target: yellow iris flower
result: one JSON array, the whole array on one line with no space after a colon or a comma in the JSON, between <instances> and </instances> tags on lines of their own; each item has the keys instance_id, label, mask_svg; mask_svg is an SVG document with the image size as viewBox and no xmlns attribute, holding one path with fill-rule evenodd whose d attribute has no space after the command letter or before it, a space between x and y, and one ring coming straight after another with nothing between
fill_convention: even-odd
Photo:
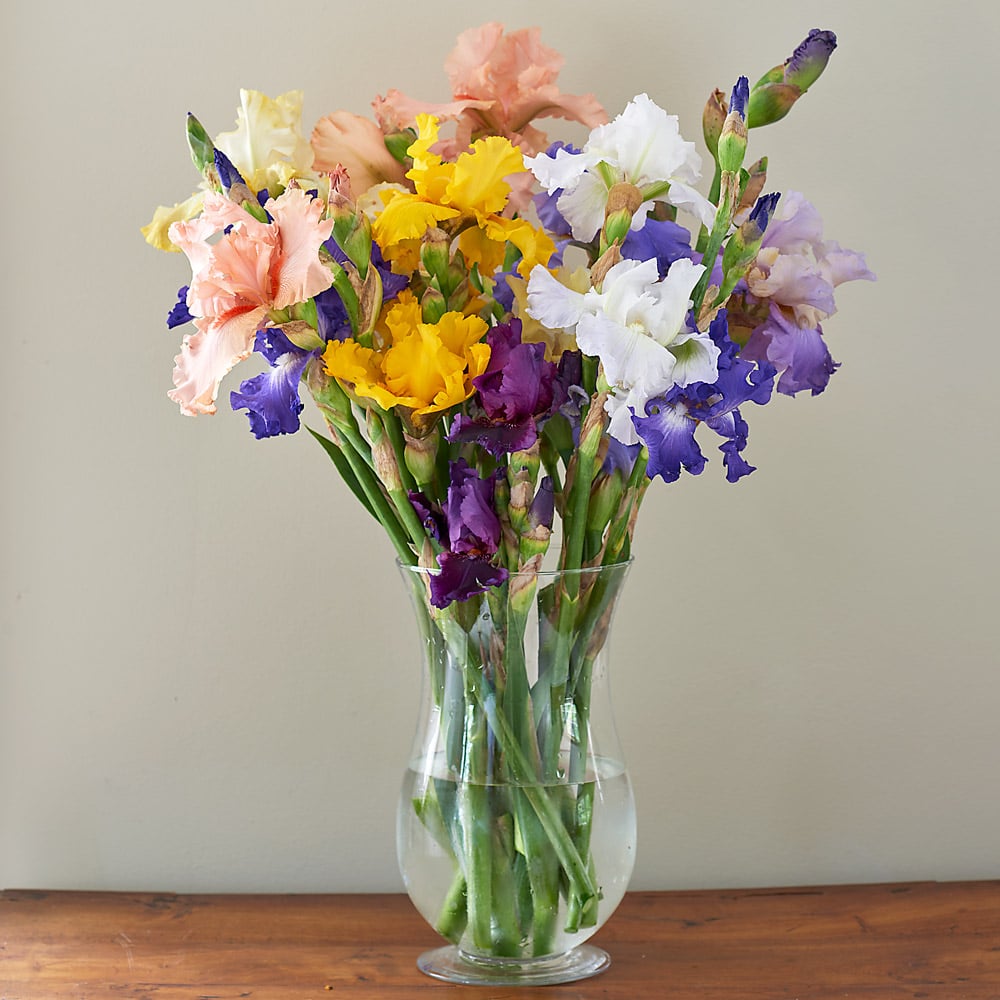
<instances>
[{"instance_id":1,"label":"yellow iris flower","mask_svg":"<svg viewBox=\"0 0 1000 1000\"><path fill-rule=\"evenodd\" d=\"M391 340L384 349L367 348L352 340L329 343L323 355L328 374L352 385L356 395L372 399L385 410L399 405L411 410L415 417L438 413L469 398L475 389L471 381L485 371L490 357L490 347L481 341L489 327L480 317L446 312L436 324L422 322L420 305L410 293L404 292L386 313L385 322Z\"/></svg>"},{"instance_id":2,"label":"yellow iris flower","mask_svg":"<svg viewBox=\"0 0 1000 1000\"><path fill-rule=\"evenodd\" d=\"M493 136L478 140L454 162L444 161L430 149L438 141L438 122L432 115L417 116L419 135L408 151L414 164L406 176L414 183L414 192L396 190L384 192L385 207L374 221L373 234L385 257L411 270L419 259L419 241L430 227L437 226L458 237L458 246L469 264L477 264L482 274L491 274L502 265L508 243L514 245L522 255L518 270L526 278L534 264L546 264L556 248L548 235L525 220L502 217L511 188L504 178L525 171L522 154L505 137Z\"/></svg>"}]
</instances>

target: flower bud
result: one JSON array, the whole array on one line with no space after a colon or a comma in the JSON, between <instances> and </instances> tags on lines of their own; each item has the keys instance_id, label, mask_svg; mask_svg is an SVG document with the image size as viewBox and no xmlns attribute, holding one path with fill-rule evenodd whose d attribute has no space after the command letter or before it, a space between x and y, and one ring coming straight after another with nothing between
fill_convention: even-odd
<instances>
[{"instance_id":1,"label":"flower bud","mask_svg":"<svg viewBox=\"0 0 1000 1000\"><path fill-rule=\"evenodd\" d=\"M602 533L618 509L624 490L624 480L622 474L616 470L609 475L600 477L596 481L591 491L590 503L588 509L588 520L587 527L589 531Z\"/></svg>"},{"instance_id":2,"label":"flower bud","mask_svg":"<svg viewBox=\"0 0 1000 1000\"><path fill-rule=\"evenodd\" d=\"M747 169L747 180L741 195L738 210L740 212L753 206L761 194L766 181L768 161L766 157L762 157Z\"/></svg>"},{"instance_id":3,"label":"flower bud","mask_svg":"<svg viewBox=\"0 0 1000 1000\"><path fill-rule=\"evenodd\" d=\"M387 150L398 162L402 163L406 161L408 149L418 137L414 129L404 129L399 131L385 135L384 140Z\"/></svg>"},{"instance_id":4,"label":"flower bud","mask_svg":"<svg viewBox=\"0 0 1000 1000\"><path fill-rule=\"evenodd\" d=\"M716 303L724 301L733 290L738 282L746 273L757 256L765 231L779 199L780 195L775 192L760 197L746 221L732 233L723 253L722 266L724 277L722 286L716 299Z\"/></svg>"},{"instance_id":5,"label":"flower bud","mask_svg":"<svg viewBox=\"0 0 1000 1000\"><path fill-rule=\"evenodd\" d=\"M377 267L369 267L361 284L358 300L359 323L358 328L359 337L371 334L374 330L383 305L383 283L381 275Z\"/></svg>"},{"instance_id":6,"label":"flower bud","mask_svg":"<svg viewBox=\"0 0 1000 1000\"><path fill-rule=\"evenodd\" d=\"M759 127L779 120L785 116L794 104L822 74L837 43L833 32L813 28L808 35L785 62L775 67L762 77L751 91L747 113L747 124L749 128Z\"/></svg>"},{"instance_id":7,"label":"flower bud","mask_svg":"<svg viewBox=\"0 0 1000 1000\"><path fill-rule=\"evenodd\" d=\"M188 113L187 120L187 140L192 159L199 173L206 175L215 163L215 147L202 125L193 114Z\"/></svg>"},{"instance_id":8,"label":"flower bud","mask_svg":"<svg viewBox=\"0 0 1000 1000\"><path fill-rule=\"evenodd\" d=\"M252 195L242 176L225 153L221 150L213 149L213 163L223 190L239 203Z\"/></svg>"},{"instance_id":9,"label":"flower bud","mask_svg":"<svg viewBox=\"0 0 1000 1000\"><path fill-rule=\"evenodd\" d=\"M553 524L555 511L555 501L553 485L551 477L546 475L542 477L528 513L528 521L533 531L542 528L551 530Z\"/></svg>"},{"instance_id":10,"label":"flower bud","mask_svg":"<svg viewBox=\"0 0 1000 1000\"><path fill-rule=\"evenodd\" d=\"M837 44L834 32L812 29L804 41L798 46L789 60L784 64L784 82L797 87L804 94L825 69L831 55Z\"/></svg>"},{"instance_id":11,"label":"flower bud","mask_svg":"<svg viewBox=\"0 0 1000 1000\"><path fill-rule=\"evenodd\" d=\"M353 201L350 180L346 170L340 165L329 174L330 191L327 203L327 216L334 221L333 236L338 246L357 269L359 275L363 280L368 272L371 256L372 238L371 223L363 212L358 212Z\"/></svg>"},{"instance_id":12,"label":"flower bud","mask_svg":"<svg viewBox=\"0 0 1000 1000\"><path fill-rule=\"evenodd\" d=\"M706 145L713 157L717 157L718 144L727 115L728 110L723 92L719 89L715 89L706 103L703 113L703 134Z\"/></svg>"},{"instance_id":13,"label":"flower bud","mask_svg":"<svg viewBox=\"0 0 1000 1000\"><path fill-rule=\"evenodd\" d=\"M422 488L434 481L436 474L437 451L440 440L440 435L436 426L430 433L422 437L414 437L405 433L404 461L417 484Z\"/></svg>"},{"instance_id":14,"label":"flower bud","mask_svg":"<svg viewBox=\"0 0 1000 1000\"><path fill-rule=\"evenodd\" d=\"M422 316L423 322L436 325L449 310L448 302L437 288L432 285L427 287L421 298Z\"/></svg>"},{"instance_id":15,"label":"flower bud","mask_svg":"<svg viewBox=\"0 0 1000 1000\"><path fill-rule=\"evenodd\" d=\"M374 415L373 411L369 410L367 414L367 428L369 437L371 441L371 453L374 469L379 479L390 494L400 491L402 487L402 482L393 446L381 423Z\"/></svg>"},{"instance_id":16,"label":"flower bud","mask_svg":"<svg viewBox=\"0 0 1000 1000\"><path fill-rule=\"evenodd\" d=\"M340 384L324 370L323 364L310 363L305 372L307 388L319 407L334 425L341 424L348 425L353 418L350 400Z\"/></svg>"},{"instance_id":17,"label":"flower bud","mask_svg":"<svg viewBox=\"0 0 1000 1000\"><path fill-rule=\"evenodd\" d=\"M420 252L421 262L425 270L430 276L438 279L439 288L443 293L449 281L450 253L450 241L448 236L440 227L432 226L424 234L421 241Z\"/></svg>"},{"instance_id":18,"label":"flower bud","mask_svg":"<svg viewBox=\"0 0 1000 1000\"><path fill-rule=\"evenodd\" d=\"M726 118L718 143L717 159L720 167L724 172L737 172L742 165L747 145L746 109L749 98L749 84L746 76L741 76L732 91L731 109Z\"/></svg>"},{"instance_id":19,"label":"flower bud","mask_svg":"<svg viewBox=\"0 0 1000 1000\"><path fill-rule=\"evenodd\" d=\"M623 243L630 229L635 212L640 208L644 200L640 191L635 185L621 181L610 188L605 211L605 220L602 245L608 247L615 243Z\"/></svg>"},{"instance_id":20,"label":"flower bud","mask_svg":"<svg viewBox=\"0 0 1000 1000\"><path fill-rule=\"evenodd\" d=\"M780 198L780 194L776 191L759 198L747 221L741 226L739 231L743 236L746 244L755 243L759 246L774 211Z\"/></svg>"}]
</instances>

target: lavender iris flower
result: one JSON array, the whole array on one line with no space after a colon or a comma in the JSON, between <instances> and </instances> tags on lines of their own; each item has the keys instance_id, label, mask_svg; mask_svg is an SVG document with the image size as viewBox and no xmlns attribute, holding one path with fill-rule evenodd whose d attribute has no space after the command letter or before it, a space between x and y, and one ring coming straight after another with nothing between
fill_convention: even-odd
<instances>
[{"instance_id":1,"label":"lavender iris flower","mask_svg":"<svg viewBox=\"0 0 1000 1000\"><path fill-rule=\"evenodd\" d=\"M296 432L300 425L299 417L304 405L299 396L299 381L311 354L296 347L287 339L280 329L275 327L257 330L254 351L265 358L271 366L269 370L241 383L240 390L231 392L230 400L233 410L247 409L251 431L257 439Z\"/></svg>"},{"instance_id":2,"label":"lavender iris flower","mask_svg":"<svg viewBox=\"0 0 1000 1000\"><path fill-rule=\"evenodd\" d=\"M712 384L698 383L674 388L664 395L647 402L644 416L633 415L633 423L639 436L649 449L648 475L651 479L658 475L666 482L677 481L683 468L695 476L703 471L706 460L693 436L698 424L703 423L725 439L721 446L728 482L735 482L755 469L743 459L742 453L747 443L748 427L738 408L742 403L753 402L763 406L771 398L776 370L767 362L755 364L738 355L738 347L729 339L726 314L723 309L712 323L708 332L720 350L718 380Z\"/></svg>"},{"instance_id":3,"label":"lavender iris flower","mask_svg":"<svg viewBox=\"0 0 1000 1000\"><path fill-rule=\"evenodd\" d=\"M789 396L808 388L813 396L820 394L825 388L839 364L833 360L822 334L821 326L802 328L784 314L781 309L772 304L766 322L754 330L742 352L744 358L761 362L773 362L781 373L777 386L779 392Z\"/></svg>"},{"instance_id":4,"label":"lavender iris flower","mask_svg":"<svg viewBox=\"0 0 1000 1000\"><path fill-rule=\"evenodd\" d=\"M494 477L482 478L463 459L451 464L451 482L448 489L444 514L446 523L449 549L438 556L439 573L430 579L431 604L442 609L454 601L461 601L507 580L507 570L492 564L492 556L497 552L501 535L501 524L493 508Z\"/></svg>"}]
</instances>

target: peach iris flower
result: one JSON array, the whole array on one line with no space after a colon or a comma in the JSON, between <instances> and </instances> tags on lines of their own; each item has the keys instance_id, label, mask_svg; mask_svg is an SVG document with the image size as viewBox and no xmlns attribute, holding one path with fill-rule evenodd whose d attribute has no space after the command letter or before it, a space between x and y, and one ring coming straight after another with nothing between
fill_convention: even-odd
<instances>
[{"instance_id":1,"label":"peach iris flower","mask_svg":"<svg viewBox=\"0 0 1000 1000\"><path fill-rule=\"evenodd\" d=\"M315 156L314 165L317 171L332 172L341 164L347 171L353 192L358 196L379 183L404 183L405 167L393 157L386 147L382 130L374 122L345 111L340 111L324 117L316 124L311 136L312 148Z\"/></svg>"},{"instance_id":2,"label":"peach iris flower","mask_svg":"<svg viewBox=\"0 0 1000 1000\"><path fill-rule=\"evenodd\" d=\"M453 156L481 135L502 135L523 148L526 154L538 153L549 145L545 134L530 124L538 117L556 117L580 122L591 128L607 122L607 114L593 95L562 94L555 83L564 60L556 51L541 44L539 28L517 30L505 35L501 23L493 22L463 32L444 65L452 87L453 101L445 104L431 104L414 100L394 89L374 102L376 116L386 133L412 125L420 113L432 114L440 120L456 120L456 135L438 148L444 157Z\"/></svg>"},{"instance_id":3,"label":"peach iris flower","mask_svg":"<svg viewBox=\"0 0 1000 1000\"><path fill-rule=\"evenodd\" d=\"M185 336L180 353L175 360L174 389L168 394L186 415L213 413L221 379L252 352L256 331L268 323L268 310L281 310L304 301L331 286L332 274L318 258L319 247L331 235L333 220L322 220L324 204L294 186L264 206L273 221L261 223L240 206L213 192L206 193L204 214L191 221L175 223L170 229L170 240L188 256L193 273L186 300L198 332ZM207 242L226 229L216 243Z\"/></svg>"}]
</instances>

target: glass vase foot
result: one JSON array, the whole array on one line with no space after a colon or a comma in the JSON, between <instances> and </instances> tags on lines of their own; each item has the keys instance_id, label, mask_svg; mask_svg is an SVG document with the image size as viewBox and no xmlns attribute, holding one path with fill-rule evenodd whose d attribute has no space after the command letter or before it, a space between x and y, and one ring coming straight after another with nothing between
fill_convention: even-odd
<instances>
[{"instance_id":1,"label":"glass vase foot","mask_svg":"<svg viewBox=\"0 0 1000 1000\"><path fill-rule=\"evenodd\" d=\"M606 970L610 965L610 957L605 950L585 943L561 955L532 958L486 958L470 954L453 945L422 953L417 962L418 968L427 975L443 981L467 985L529 985L538 986L572 982L592 977Z\"/></svg>"}]
</instances>

